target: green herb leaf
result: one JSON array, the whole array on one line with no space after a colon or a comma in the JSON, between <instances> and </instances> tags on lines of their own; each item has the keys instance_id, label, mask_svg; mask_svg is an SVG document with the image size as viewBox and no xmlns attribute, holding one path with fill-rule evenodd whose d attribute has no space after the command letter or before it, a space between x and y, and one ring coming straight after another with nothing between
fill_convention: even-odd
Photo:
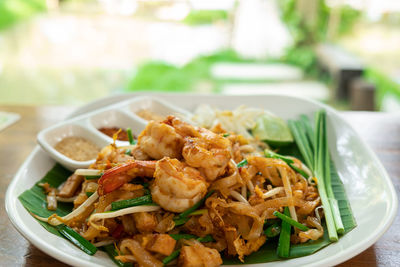
<instances>
[{"instance_id":1,"label":"green herb leaf","mask_svg":"<svg viewBox=\"0 0 400 267\"><path fill-rule=\"evenodd\" d=\"M290 244L291 224L286 221L287 220L282 220L281 228L281 232L279 238L277 250L278 257L289 258ZM290 219L290 213L288 207L285 207L284 211L284 215L288 216Z\"/></svg>"},{"instance_id":2,"label":"green herb leaf","mask_svg":"<svg viewBox=\"0 0 400 267\"><path fill-rule=\"evenodd\" d=\"M111 203L111 211L114 211L130 207L145 205L153 203L151 195L146 195L132 199L116 201Z\"/></svg>"},{"instance_id":3,"label":"green herb leaf","mask_svg":"<svg viewBox=\"0 0 400 267\"><path fill-rule=\"evenodd\" d=\"M98 179L102 176L100 175L97 175L93 176L85 176L85 179L88 180L93 180Z\"/></svg>"},{"instance_id":4,"label":"green herb leaf","mask_svg":"<svg viewBox=\"0 0 400 267\"><path fill-rule=\"evenodd\" d=\"M244 159L238 163L237 166L238 168L248 165L248 163L247 159Z\"/></svg>"},{"instance_id":5,"label":"green herb leaf","mask_svg":"<svg viewBox=\"0 0 400 267\"><path fill-rule=\"evenodd\" d=\"M113 262L118 266L121 267L131 267L134 265L131 263L124 263L120 261L115 259L116 256L118 256L118 254L116 250L114 245L112 244L108 244L110 245L103 246L102 249L105 250L105 251Z\"/></svg>"},{"instance_id":6,"label":"green herb leaf","mask_svg":"<svg viewBox=\"0 0 400 267\"><path fill-rule=\"evenodd\" d=\"M189 220L188 215L199 208L199 207L203 205L206 199L211 196L214 192L214 190L212 190L208 192L205 197L191 207L180 214L176 216L175 216L174 220L176 227L185 223Z\"/></svg>"},{"instance_id":7,"label":"green herb leaf","mask_svg":"<svg viewBox=\"0 0 400 267\"><path fill-rule=\"evenodd\" d=\"M178 257L180 253L180 249L173 251L169 256L165 257L162 261L163 264L165 265L169 263Z\"/></svg>"},{"instance_id":8,"label":"green herb leaf","mask_svg":"<svg viewBox=\"0 0 400 267\"><path fill-rule=\"evenodd\" d=\"M94 255L97 251L97 248L91 243L71 228L66 225L62 224L56 227L60 234L62 235L72 243L86 253L90 255Z\"/></svg>"},{"instance_id":9,"label":"green herb leaf","mask_svg":"<svg viewBox=\"0 0 400 267\"><path fill-rule=\"evenodd\" d=\"M264 231L264 233L268 238L271 238L279 235L281 231L281 226L277 223L275 223L271 225Z\"/></svg>"},{"instance_id":10,"label":"green herb leaf","mask_svg":"<svg viewBox=\"0 0 400 267\"><path fill-rule=\"evenodd\" d=\"M303 231L306 231L310 229L306 226L294 220L290 217L277 211L276 211L272 213L274 214L273 215L288 223L294 227L295 227Z\"/></svg>"}]
</instances>

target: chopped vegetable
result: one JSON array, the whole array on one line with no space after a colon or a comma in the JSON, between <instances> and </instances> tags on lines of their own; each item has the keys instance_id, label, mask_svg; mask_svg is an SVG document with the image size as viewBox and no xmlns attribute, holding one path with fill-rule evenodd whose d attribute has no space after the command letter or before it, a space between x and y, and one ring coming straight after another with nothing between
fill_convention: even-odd
<instances>
[{"instance_id":1,"label":"chopped vegetable","mask_svg":"<svg viewBox=\"0 0 400 267\"><path fill-rule=\"evenodd\" d=\"M134 265L131 263L125 263L120 261L114 258L117 256L118 256L118 252L116 251L114 243L109 245L103 246L104 249L109 256L113 261L115 263L120 267L130 267Z\"/></svg>"},{"instance_id":2,"label":"chopped vegetable","mask_svg":"<svg viewBox=\"0 0 400 267\"><path fill-rule=\"evenodd\" d=\"M176 226L184 224L188 219L188 215L199 208L199 207L203 205L206 199L211 196L214 192L214 190L212 190L208 192L205 197L191 207L175 217L174 219L175 223Z\"/></svg>"},{"instance_id":3,"label":"chopped vegetable","mask_svg":"<svg viewBox=\"0 0 400 267\"><path fill-rule=\"evenodd\" d=\"M153 203L151 195L146 195L132 199L116 201L111 203L111 210L113 211L136 206L152 204Z\"/></svg>"},{"instance_id":4,"label":"chopped vegetable","mask_svg":"<svg viewBox=\"0 0 400 267\"><path fill-rule=\"evenodd\" d=\"M169 256L165 257L162 261L163 264L165 265L169 263L178 257L179 257L180 251L180 249L173 251Z\"/></svg>"},{"instance_id":5,"label":"chopped vegetable","mask_svg":"<svg viewBox=\"0 0 400 267\"><path fill-rule=\"evenodd\" d=\"M194 235L188 234L170 234L170 236L176 240L185 239L196 239L200 242L211 242L215 241L213 237L211 235L207 235L203 237L199 237Z\"/></svg>"},{"instance_id":6,"label":"chopped vegetable","mask_svg":"<svg viewBox=\"0 0 400 267\"><path fill-rule=\"evenodd\" d=\"M248 163L247 159L244 159L238 163L237 166L238 168L246 166Z\"/></svg>"},{"instance_id":7,"label":"chopped vegetable","mask_svg":"<svg viewBox=\"0 0 400 267\"><path fill-rule=\"evenodd\" d=\"M127 128L127 131L126 129L128 136L129 142L131 145L135 145L137 143L136 140L134 140L131 128Z\"/></svg>"},{"instance_id":8,"label":"chopped vegetable","mask_svg":"<svg viewBox=\"0 0 400 267\"><path fill-rule=\"evenodd\" d=\"M62 224L61 224L56 227L60 234L64 236L66 238L76 246L86 253L90 255L94 255L96 253L97 249L94 245L84 238L79 234L71 228L69 226Z\"/></svg>"},{"instance_id":9,"label":"chopped vegetable","mask_svg":"<svg viewBox=\"0 0 400 267\"><path fill-rule=\"evenodd\" d=\"M290 247L290 243L291 225L287 222L283 220L282 221L281 226L281 230L278 243L277 253L279 257L287 258L289 257ZM289 216L290 216L290 213L288 207L285 207L284 211L284 215Z\"/></svg>"},{"instance_id":10,"label":"chopped vegetable","mask_svg":"<svg viewBox=\"0 0 400 267\"><path fill-rule=\"evenodd\" d=\"M100 175L96 175L94 176L85 176L85 180L95 180L100 178L102 176Z\"/></svg>"},{"instance_id":11,"label":"chopped vegetable","mask_svg":"<svg viewBox=\"0 0 400 267\"><path fill-rule=\"evenodd\" d=\"M264 232L265 235L270 238L274 237L279 235L281 231L281 226L277 223L273 223L275 224L270 225Z\"/></svg>"},{"instance_id":12,"label":"chopped vegetable","mask_svg":"<svg viewBox=\"0 0 400 267\"><path fill-rule=\"evenodd\" d=\"M303 177L308 178L309 175L303 170L299 168L294 165L294 160L288 157L281 155L269 150L265 150L264 152L265 156L269 158L273 158L280 159L287 163L293 170L301 174Z\"/></svg>"},{"instance_id":13,"label":"chopped vegetable","mask_svg":"<svg viewBox=\"0 0 400 267\"><path fill-rule=\"evenodd\" d=\"M308 227L294 220L288 216L285 215L277 211L276 211L272 213L274 214L273 215L279 218L283 221L284 221L297 228L303 231L311 230Z\"/></svg>"}]
</instances>

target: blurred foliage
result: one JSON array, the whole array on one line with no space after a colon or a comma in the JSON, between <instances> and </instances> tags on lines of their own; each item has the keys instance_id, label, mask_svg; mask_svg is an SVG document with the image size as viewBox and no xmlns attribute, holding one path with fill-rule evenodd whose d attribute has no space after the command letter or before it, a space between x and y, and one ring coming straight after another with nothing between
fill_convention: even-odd
<instances>
[{"instance_id":1,"label":"blurred foliage","mask_svg":"<svg viewBox=\"0 0 400 267\"><path fill-rule=\"evenodd\" d=\"M226 20L228 19L228 15L227 11L223 10L193 10L184 18L183 22L190 25L191 25L212 24L220 20Z\"/></svg>"},{"instance_id":2,"label":"blurred foliage","mask_svg":"<svg viewBox=\"0 0 400 267\"><path fill-rule=\"evenodd\" d=\"M350 32L351 32L356 21L360 19L362 15L362 11L356 10L346 5L341 8L341 22L339 25L338 30L338 34L339 36L344 35Z\"/></svg>"},{"instance_id":3,"label":"blurred foliage","mask_svg":"<svg viewBox=\"0 0 400 267\"><path fill-rule=\"evenodd\" d=\"M382 109L382 102L385 95L391 95L395 96L399 101L400 99L400 84L396 82L391 78L378 70L373 68L367 68L364 72L364 78L368 81L375 85L376 89L376 102L378 109Z\"/></svg>"},{"instance_id":4,"label":"blurred foliage","mask_svg":"<svg viewBox=\"0 0 400 267\"><path fill-rule=\"evenodd\" d=\"M294 0L284 0L279 2L280 4L283 20L286 24L294 40L294 45L286 51L286 55L281 58L284 62L295 65L303 69L306 75L323 79L327 79L326 75L320 72L317 65L317 58L314 49L314 45L318 43L326 40L326 35L329 16L332 10L326 5L324 0L317 0L317 15L316 20L313 24L307 23L306 18L302 17L298 11L296 6L297 2ZM347 33L351 30L354 22L361 17L361 12L348 6L341 7L340 23L338 27L337 37Z\"/></svg>"},{"instance_id":5,"label":"blurred foliage","mask_svg":"<svg viewBox=\"0 0 400 267\"><path fill-rule=\"evenodd\" d=\"M46 10L46 0L0 0L0 30L4 29L11 26L16 23L31 16L35 14Z\"/></svg>"},{"instance_id":6,"label":"blurred foliage","mask_svg":"<svg viewBox=\"0 0 400 267\"><path fill-rule=\"evenodd\" d=\"M150 90L159 91L188 91L193 90L196 85L200 82L205 81L215 84L215 82L212 78L210 72L211 65L217 62L245 62L232 50L224 50L211 55L199 56L181 68L163 62L155 61L151 61L139 66L136 74L133 79L128 85L127 90L132 91Z\"/></svg>"}]
</instances>

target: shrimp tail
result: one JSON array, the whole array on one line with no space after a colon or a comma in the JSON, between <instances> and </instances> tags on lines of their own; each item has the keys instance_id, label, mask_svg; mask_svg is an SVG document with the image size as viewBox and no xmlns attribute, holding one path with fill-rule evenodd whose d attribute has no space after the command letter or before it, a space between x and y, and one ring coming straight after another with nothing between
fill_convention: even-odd
<instances>
[{"instance_id":1,"label":"shrimp tail","mask_svg":"<svg viewBox=\"0 0 400 267\"><path fill-rule=\"evenodd\" d=\"M142 161L136 160L134 161L127 162L121 165L116 166L106 171L98 181L98 193L100 196L111 192L119 188L124 184L129 182L137 177L153 177L155 169L155 161Z\"/></svg>"}]
</instances>

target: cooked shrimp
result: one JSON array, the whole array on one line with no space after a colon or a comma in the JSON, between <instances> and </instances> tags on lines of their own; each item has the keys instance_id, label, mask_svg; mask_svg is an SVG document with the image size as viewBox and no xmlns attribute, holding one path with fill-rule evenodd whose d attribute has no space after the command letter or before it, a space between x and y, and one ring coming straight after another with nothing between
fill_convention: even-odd
<instances>
[{"instance_id":1,"label":"cooked shrimp","mask_svg":"<svg viewBox=\"0 0 400 267\"><path fill-rule=\"evenodd\" d=\"M181 154L184 141L182 136L176 132L176 130L171 126L165 123L161 123L153 121L150 121L147 125L144 131L139 135L138 140L138 144L142 151L154 159L160 159L164 157L181 158Z\"/></svg>"},{"instance_id":2,"label":"cooked shrimp","mask_svg":"<svg viewBox=\"0 0 400 267\"><path fill-rule=\"evenodd\" d=\"M99 180L98 183L99 184L98 191L99 195L103 195L113 191L117 189L126 183L130 181L136 177L153 177L154 172L156 167L155 161L141 161L137 160L135 161L130 161L118 166L112 168L106 171Z\"/></svg>"},{"instance_id":3,"label":"cooked shrimp","mask_svg":"<svg viewBox=\"0 0 400 267\"><path fill-rule=\"evenodd\" d=\"M203 128L199 128L200 137L186 137L182 153L183 156L189 166L198 168L204 174L208 181L212 181L223 174L232 156L232 145L229 140L221 136Z\"/></svg>"},{"instance_id":4,"label":"cooked shrimp","mask_svg":"<svg viewBox=\"0 0 400 267\"><path fill-rule=\"evenodd\" d=\"M199 201L207 192L207 183L198 170L188 166L175 159L164 158L156 163L156 169L154 174L155 180L151 187L151 192L153 200L161 206L164 210L175 212L181 212L189 208Z\"/></svg>"}]
</instances>

